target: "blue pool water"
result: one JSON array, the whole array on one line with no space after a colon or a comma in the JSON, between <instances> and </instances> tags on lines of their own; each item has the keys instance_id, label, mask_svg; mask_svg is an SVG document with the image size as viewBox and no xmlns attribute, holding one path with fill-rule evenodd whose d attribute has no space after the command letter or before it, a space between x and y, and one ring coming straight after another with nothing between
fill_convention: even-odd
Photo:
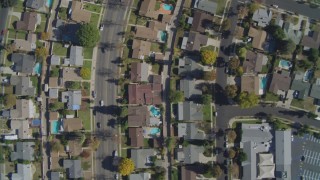
<instances>
[{"instance_id":1,"label":"blue pool water","mask_svg":"<svg viewBox=\"0 0 320 180\"><path fill-rule=\"evenodd\" d=\"M163 9L168 11L172 11L173 10L173 6L169 4L163 4Z\"/></svg>"},{"instance_id":2,"label":"blue pool water","mask_svg":"<svg viewBox=\"0 0 320 180\"><path fill-rule=\"evenodd\" d=\"M58 134L59 132L60 126L60 122L57 120L55 120L51 122L51 133L54 134Z\"/></svg>"},{"instance_id":3,"label":"blue pool water","mask_svg":"<svg viewBox=\"0 0 320 180\"><path fill-rule=\"evenodd\" d=\"M41 74L41 64L40 63L36 63L35 67L34 68L34 73L39 74Z\"/></svg>"},{"instance_id":4,"label":"blue pool water","mask_svg":"<svg viewBox=\"0 0 320 180\"><path fill-rule=\"evenodd\" d=\"M161 31L160 34L161 32L160 36L161 34L161 41L165 42L167 38L167 35L165 31Z\"/></svg>"},{"instance_id":5,"label":"blue pool water","mask_svg":"<svg viewBox=\"0 0 320 180\"><path fill-rule=\"evenodd\" d=\"M46 6L50 8L52 6L53 0L47 0Z\"/></svg>"},{"instance_id":6,"label":"blue pool water","mask_svg":"<svg viewBox=\"0 0 320 180\"><path fill-rule=\"evenodd\" d=\"M267 77L261 77L260 82L260 89L264 90L265 88L266 90L267 81Z\"/></svg>"},{"instance_id":7,"label":"blue pool water","mask_svg":"<svg viewBox=\"0 0 320 180\"><path fill-rule=\"evenodd\" d=\"M159 133L160 133L160 129L158 128L152 128L150 131L151 136L152 135L155 135Z\"/></svg>"},{"instance_id":8,"label":"blue pool water","mask_svg":"<svg viewBox=\"0 0 320 180\"><path fill-rule=\"evenodd\" d=\"M292 68L290 67L292 66L291 62L284 60L280 60L280 63L281 67L285 68L286 69Z\"/></svg>"},{"instance_id":9,"label":"blue pool water","mask_svg":"<svg viewBox=\"0 0 320 180\"><path fill-rule=\"evenodd\" d=\"M155 107L156 106L151 106L150 109L151 114L155 117L161 116L160 115L160 110Z\"/></svg>"}]
</instances>

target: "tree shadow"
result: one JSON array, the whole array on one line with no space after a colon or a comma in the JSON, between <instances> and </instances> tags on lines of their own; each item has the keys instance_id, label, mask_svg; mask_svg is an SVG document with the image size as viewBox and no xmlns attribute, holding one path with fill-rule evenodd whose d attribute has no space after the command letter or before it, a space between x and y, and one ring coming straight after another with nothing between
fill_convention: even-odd
<instances>
[{"instance_id":1,"label":"tree shadow","mask_svg":"<svg viewBox=\"0 0 320 180\"><path fill-rule=\"evenodd\" d=\"M301 111L297 111L283 110L279 110L278 112L285 115L293 116L297 116L299 118L303 117L306 113L307 112Z\"/></svg>"},{"instance_id":2,"label":"tree shadow","mask_svg":"<svg viewBox=\"0 0 320 180\"><path fill-rule=\"evenodd\" d=\"M108 106L98 106L94 107L94 110L97 112L104 114L110 115L115 117L119 115L121 110L120 107L119 107L115 105L110 105Z\"/></svg>"}]
</instances>

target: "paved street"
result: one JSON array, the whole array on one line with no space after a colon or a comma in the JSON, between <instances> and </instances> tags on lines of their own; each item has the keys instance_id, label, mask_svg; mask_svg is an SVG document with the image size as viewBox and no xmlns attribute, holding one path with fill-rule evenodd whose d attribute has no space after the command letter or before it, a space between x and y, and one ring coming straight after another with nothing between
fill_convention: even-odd
<instances>
[{"instance_id":1,"label":"paved street","mask_svg":"<svg viewBox=\"0 0 320 180\"><path fill-rule=\"evenodd\" d=\"M307 4L303 4L296 2L298 1L290 0L265 0L265 4L267 5L271 5L274 4L279 6L279 8L283 9L297 13L304 15L317 20L320 20L320 9L318 8L312 8Z\"/></svg>"},{"instance_id":2,"label":"paved street","mask_svg":"<svg viewBox=\"0 0 320 180\"><path fill-rule=\"evenodd\" d=\"M122 42L122 37L119 32L123 32L125 25L125 13L128 7L119 5L120 1L112 0L107 2L105 14L102 22L104 25L104 29L101 34L101 40L97 54L95 84L96 96L95 107L95 133L107 133L96 153L96 179L114 179L114 174L112 164L112 152L118 149L118 142L113 138L107 136L114 136L118 130L109 125L110 120L116 118L111 115L116 107L117 87L114 80L118 78L118 66L117 62L119 61L120 55L122 49L117 47ZM102 99L104 102L104 106L100 108L99 103ZM97 128L96 124L99 122L101 124L101 128Z\"/></svg>"},{"instance_id":3,"label":"paved street","mask_svg":"<svg viewBox=\"0 0 320 180\"><path fill-rule=\"evenodd\" d=\"M3 46L2 41L5 36L3 35L5 34L2 34L4 29L6 28L6 24L8 19L9 8L0 8L0 18L1 16L0 25L0 32L1 30L0 37L0 45L1 46ZM0 64L4 64L3 63L2 61L5 59L1 56L5 55L2 53L5 52L1 50L3 48L1 47L0 48L0 59L1 59L0 62L1 60Z\"/></svg>"}]
</instances>

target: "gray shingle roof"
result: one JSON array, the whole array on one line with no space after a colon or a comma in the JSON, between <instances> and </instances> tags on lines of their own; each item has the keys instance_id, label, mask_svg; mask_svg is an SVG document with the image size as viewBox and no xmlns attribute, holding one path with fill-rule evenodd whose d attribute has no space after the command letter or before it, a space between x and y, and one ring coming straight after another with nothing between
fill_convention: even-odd
<instances>
[{"instance_id":1,"label":"gray shingle roof","mask_svg":"<svg viewBox=\"0 0 320 180\"><path fill-rule=\"evenodd\" d=\"M309 93L311 85L309 84L311 83L300 81L302 80L293 80L292 84L290 89L295 90L299 92L298 97L299 99L303 99L307 97Z\"/></svg>"},{"instance_id":2,"label":"gray shingle roof","mask_svg":"<svg viewBox=\"0 0 320 180\"><path fill-rule=\"evenodd\" d=\"M12 152L11 155L11 161L20 160L34 161L34 148L33 148L35 144L34 142L17 142L16 145L16 152Z\"/></svg>"},{"instance_id":3,"label":"gray shingle roof","mask_svg":"<svg viewBox=\"0 0 320 180\"><path fill-rule=\"evenodd\" d=\"M185 56L181 59L179 59L179 75L182 76L190 76L195 77L199 76L200 73L198 73L203 71L203 67L197 63L200 59L198 57L194 56Z\"/></svg>"},{"instance_id":4,"label":"gray shingle roof","mask_svg":"<svg viewBox=\"0 0 320 180\"><path fill-rule=\"evenodd\" d=\"M259 9L255 11L253 15L252 20L257 22L258 24L258 26L265 27L268 25L272 18L272 12L269 10L263 9Z\"/></svg>"},{"instance_id":5,"label":"gray shingle roof","mask_svg":"<svg viewBox=\"0 0 320 180\"><path fill-rule=\"evenodd\" d=\"M63 160L63 168L67 169L67 174L68 178L79 178L83 177L83 172L81 166L81 160Z\"/></svg>"},{"instance_id":6,"label":"gray shingle roof","mask_svg":"<svg viewBox=\"0 0 320 180\"><path fill-rule=\"evenodd\" d=\"M83 64L83 57L82 52L83 54L83 48L79 46L71 46L70 53L70 58L69 56L70 63L71 65L76 66L82 66Z\"/></svg>"},{"instance_id":7,"label":"gray shingle roof","mask_svg":"<svg viewBox=\"0 0 320 180\"><path fill-rule=\"evenodd\" d=\"M50 172L50 180L60 180L61 173L59 172Z\"/></svg>"},{"instance_id":8,"label":"gray shingle roof","mask_svg":"<svg viewBox=\"0 0 320 180\"><path fill-rule=\"evenodd\" d=\"M320 85L313 84L312 87L310 94L310 97L317 98L315 99L320 99Z\"/></svg>"},{"instance_id":9,"label":"gray shingle roof","mask_svg":"<svg viewBox=\"0 0 320 180\"><path fill-rule=\"evenodd\" d=\"M192 121L196 121L203 120L203 113L202 108L204 107L200 104L195 104L192 102L185 102L181 103L178 103L178 120Z\"/></svg>"},{"instance_id":10,"label":"gray shingle roof","mask_svg":"<svg viewBox=\"0 0 320 180\"><path fill-rule=\"evenodd\" d=\"M194 6L194 8L196 8L203 11L213 14L216 14L217 8L218 6L216 2L211 0L196 0Z\"/></svg>"},{"instance_id":11,"label":"gray shingle roof","mask_svg":"<svg viewBox=\"0 0 320 180\"><path fill-rule=\"evenodd\" d=\"M280 173L276 173L277 178L281 178L289 180L290 178L291 180L291 161L292 163L291 154L291 130L288 130L284 131L277 131L275 132L275 136L276 158L275 156L276 162L276 172L282 172ZM286 175L286 179L280 176L277 175Z\"/></svg>"},{"instance_id":12,"label":"gray shingle roof","mask_svg":"<svg viewBox=\"0 0 320 180\"><path fill-rule=\"evenodd\" d=\"M204 150L204 148L203 146L189 145L188 146L183 148L183 152L178 152L178 158L177 156L178 161L184 162L186 164L191 164L202 161L200 159L200 155L203 154Z\"/></svg>"},{"instance_id":13,"label":"gray shingle roof","mask_svg":"<svg viewBox=\"0 0 320 180\"><path fill-rule=\"evenodd\" d=\"M17 164L17 173L13 173L11 179L14 180L32 180L33 178L32 168L32 164Z\"/></svg>"},{"instance_id":14,"label":"gray shingle roof","mask_svg":"<svg viewBox=\"0 0 320 180\"><path fill-rule=\"evenodd\" d=\"M27 0L26 3L26 7L35 9L39 9L44 6L44 0Z\"/></svg>"},{"instance_id":15,"label":"gray shingle roof","mask_svg":"<svg viewBox=\"0 0 320 180\"><path fill-rule=\"evenodd\" d=\"M130 174L129 179L130 180L149 180L151 178L151 174L149 173L145 173L147 172L143 173L135 174Z\"/></svg>"},{"instance_id":16,"label":"gray shingle roof","mask_svg":"<svg viewBox=\"0 0 320 180\"><path fill-rule=\"evenodd\" d=\"M293 29L294 24L293 26L293 24L289 22L285 22L284 25L283 30L284 28L284 32L287 38L292 40L295 44L299 44L302 37L302 32L298 30Z\"/></svg>"},{"instance_id":17,"label":"gray shingle roof","mask_svg":"<svg viewBox=\"0 0 320 180\"><path fill-rule=\"evenodd\" d=\"M198 128L198 124L194 123L178 123L178 137L184 137L184 139L189 140L195 139L196 140L202 140L206 139L206 135L205 132Z\"/></svg>"},{"instance_id":18,"label":"gray shingle roof","mask_svg":"<svg viewBox=\"0 0 320 180\"><path fill-rule=\"evenodd\" d=\"M149 158L155 155L155 153L154 149L131 149L131 157L134 162L136 168L147 168L151 166L152 165Z\"/></svg>"},{"instance_id":19,"label":"gray shingle roof","mask_svg":"<svg viewBox=\"0 0 320 180\"><path fill-rule=\"evenodd\" d=\"M183 79L184 80L180 80L180 91L183 91L185 99L186 98L191 98L196 95L201 95L202 93L202 91L196 88L195 80Z\"/></svg>"},{"instance_id":20,"label":"gray shingle roof","mask_svg":"<svg viewBox=\"0 0 320 180\"><path fill-rule=\"evenodd\" d=\"M34 57L34 56L29 55L25 54L17 53L13 53L11 57L12 62L16 63L15 64L15 70L16 72L27 73L33 73L33 69L36 61Z\"/></svg>"},{"instance_id":21,"label":"gray shingle roof","mask_svg":"<svg viewBox=\"0 0 320 180\"><path fill-rule=\"evenodd\" d=\"M60 101L64 102L67 102L67 106L69 110L76 110L80 109L81 102L82 96L81 91L65 91L67 92L62 92L61 96L62 100Z\"/></svg>"},{"instance_id":22,"label":"gray shingle roof","mask_svg":"<svg viewBox=\"0 0 320 180\"><path fill-rule=\"evenodd\" d=\"M10 80L10 84L14 86L15 86L15 94L18 96L34 96L36 90L34 86L33 88L32 81L31 82L30 77L20 76L11 76Z\"/></svg>"}]
</instances>

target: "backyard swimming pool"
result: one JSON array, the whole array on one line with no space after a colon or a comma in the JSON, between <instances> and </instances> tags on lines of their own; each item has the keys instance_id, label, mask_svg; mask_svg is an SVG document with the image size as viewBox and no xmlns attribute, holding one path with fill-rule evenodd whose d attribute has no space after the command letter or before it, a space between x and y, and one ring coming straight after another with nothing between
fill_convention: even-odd
<instances>
[{"instance_id":1,"label":"backyard swimming pool","mask_svg":"<svg viewBox=\"0 0 320 180\"><path fill-rule=\"evenodd\" d=\"M51 133L54 134L59 134L60 126L60 122L57 120L53 120L51 123Z\"/></svg>"},{"instance_id":2,"label":"backyard swimming pool","mask_svg":"<svg viewBox=\"0 0 320 180\"><path fill-rule=\"evenodd\" d=\"M160 129L158 128L151 128L150 132L148 132L152 135L155 135L159 133L160 133Z\"/></svg>"},{"instance_id":3,"label":"backyard swimming pool","mask_svg":"<svg viewBox=\"0 0 320 180\"><path fill-rule=\"evenodd\" d=\"M153 105L151 106L150 107L149 109L151 114L153 117L159 117L160 115L160 110L154 106Z\"/></svg>"},{"instance_id":4,"label":"backyard swimming pool","mask_svg":"<svg viewBox=\"0 0 320 180\"><path fill-rule=\"evenodd\" d=\"M162 42L166 42L167 37L167 33L164 31L160 31L160 39Z\"/></svg>"},{"instance_id":5,"label":"backyard swimming pool","mask_svg":"<svg viewBox=\"0 0 320 180\"><path fill-rule=\"evenodd\" d=\"M263 95L266 91L267 81L268 79L266 75L263 75L259 76L259 95Z\"/></svg>"},{"instance_id":6,"label":"backyard swimming pool","mask_svg":"<svg viewBox=\"0 0 320 180\"><path fill-rule=\"evenodd\" d=\"M41 74L41 64L40 63L36 63L35 67L34 68L34 73L39 74Z\"/></svg>"},{"instance_id":7,"label":"backyard swimming pool","mask_svg":"<svg viewBox=\"0 0 320 180\"><path fill-rule=\"evenodd\" d=\"M52 6L53 0L47 0L46 5L46 6L50 8Z\"/></svg>"},{"instance_id":8,"label":"backyard swimming pool","mask_svg":"<svg viewBox=\"0 0 320 180\"><path fill-rule=\"evenodd\" d=\"M164 10L171 11L173 10L173 6L172 5L163 3L162 6Z\"/></svg>"},{"instance_id":9,"label":"backyard swimming pool","mask_svg":"<svg viewBox=\"0 0 320 180\"><path fill-rule=\"evenodd\" d=\"M279 67L284 68L282 69L288 70L292 67L292 63L286 60L280 60L279 65Z\"/></svg>"}]
</instances>

